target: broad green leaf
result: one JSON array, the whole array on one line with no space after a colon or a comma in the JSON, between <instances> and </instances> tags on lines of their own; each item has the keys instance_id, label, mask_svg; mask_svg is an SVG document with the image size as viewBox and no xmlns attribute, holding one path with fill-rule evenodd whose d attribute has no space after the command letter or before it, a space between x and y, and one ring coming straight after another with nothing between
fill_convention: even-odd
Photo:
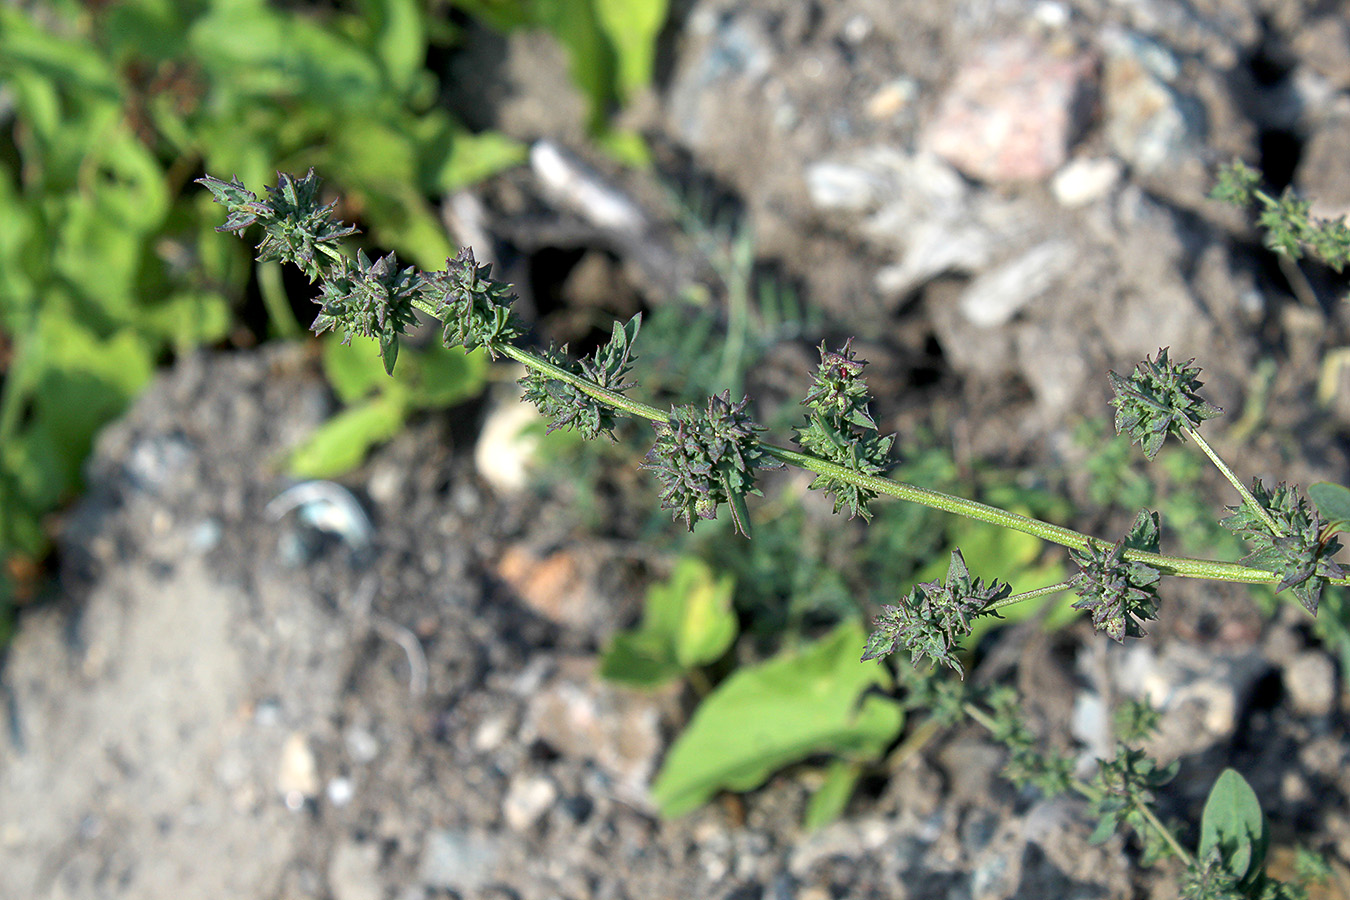
<instances>
[{"instance_id":1,"label":"broad green leaf","mask_svg":"<svg viewBox=\"0 0 1350 900\"><path fill-rule=\"evenodd\" d=\"M677 816L698 807L721 789L746 790L756 787L778 769L816 754L831 753L850 758L876 758L900 731L904 715L897 705L879 696L864 694L872 686L888 687L891 679L879 665L858 665L866 637L858 622L847 622L804 650L785 652L761 664L740 668L707 696L695 712L689 726L673 745L653 786L651 795L664 815Z\"/></svg>"},{"instance_id":2,"label":"broad green leaf","mask_svg":"<svg viewBox=\"0 0 1350 900\"><path fill-rule=\"evenodd\" d=\"M617 57L617 79L622 96L627 99L637 90L650 84L652 80L657 37L666 20L667 12L667 0L593 0L600 25L615 50Z\"/></svg>"},{"instance_id":3,"label":"broad green leaf","mask_svg":"<svg viewBox=\"0 0 1350 900\"><path fill-rule=\"evenodd\" d=\"M540 3L533 8L535 16L558 40L568 52L572 81L588 98L590 106L588 128L593 134L602 130L612 104L616 99L616 58L613 46L602 29L592 0L568 0L568 2Z\"/></svg>"},{"instance_id":4,"label":"broad green leaf","mask_svg":"<svg viewBox=\"0 0 1350 900\"><path fill-rule=\"evenodd\" d=\"M669 578L651 586L647 594L642 626L634 631L617 633L601 660L601 675L611 680L637 687L651 688L676 677L694 667L711 663L724 654L737 634L738 624L731 605L734 592L734 579L728 575L718 575L705 563L694 557L681 557Z\"/></svg>"},{"instance_id":5,"label":"broad green leaf","mask_svg":"<svg viewBox=\"0 0 1350 900\"><path fill-rule=\"evenodd\" d=\"M424 66L427 48L427 38L424 17L416 0L367 0L362 4L367 17L375 21L374 49L382 64L390 85L401 93L409 92Z\"/></svg>"},{"instance_id":6,"label":"broad green leaf","mask_svg":"<svg viewBox=\"0 0 1350 900\"><path fill-rule=\"evenodd\" d=\"M53 226L54 250L52 255L56 273L72 284L78 293L84 320L90 327L106 333L119 326L134 324L138 311L139 296L135 286L144 248L142 237L107 219L96 206L76 195L59 200L64 216Z\"/></svg>"},{"instance_id":7,"label":"broad green leaf","mask_svg":"<svg viewBox=\"0 0 1350 900\"><path fill-rule=\"evenodd\" d=\"M346 410L324 424L291 454L289 464L291 474L303 478L330 478L346 473L359 466L374 446L393 437L403 427L407 411L406 397L402 389L393 388Z\"/></svg>"},{"instance_id":8,"label":"broad green leaf","mask_svg":"<svg viewBox=\"0 0 1350 900\"><path fill-rule=\"evenodd\" d=\"M1350 489L1338 484L1322 482L1309 486L1308 492L1326 524L1336 531L1344 531L1350 523Z\"/></svg>"},{"instance_id":9,"label":"broad green leaf","mask_svg":"<svg viewBox=\"0 0 1350 900\"><path fill-rule=\"evenodd\" d=\"M109 64L90 42L58 34L52 29L43 27L31 19L28 14L13 6L7 4L0 7L0 66L0 75L21 67L37 73L66 90L84 92L114 102L120 100L120 93L115 76Z\"/></svg>"},{"instance_id":10,"label":"broad green leaf","mask_svg":"<svg viewBox=\"0 0 1350 900\"><path fill-rule=\"evenodd\" d=\"M1199 858L1204 859L1214 851L1218 851L1228 872L1243 883L1250 883L1262 870L1269 839L1267 825L1257 796L1245 779L1229 767L1222 772L1211 790L1202 815Z\"/></svg>"},{"instance_id":11,"label":"broad green leaf","mask_svg":"<svg viewBox=\"0 0 1350 900\"><path fill-rule=\"evenodd\" d=\"M86 159L89 174L86 180L92 186L93 196L89 199L98 207L100 215L106 217L108 226L131 230L139 235L156 230L160 227L168 211L169 199L164 172L151 152L127 129L119 127L99 141Z\"/></svg>"},{"instance_id":12,"label":"broad green leaf","mask_svg":"<svg viewBox=\"0 0 1350 900\"><path fill-rule=\"evenodd\" d=\"M658 633L637 630L620 632L614 635L601 658L599 673L604 679L638 689L653 689L678 678L686 672L673 657L666 636Z\"/></svg>"},{"instance_id":13,"label":"broad green leaf","mask_svg":"<svg viewBox=\"0 0 1350 900\"><path fill-rule=\"evenodd\" d=\"M41 317L38 342L42 345L31 374L33 382L33 418L47 428L59 453L57 462L68 482L73 484L98 430L122 411L149 379L153 370L152 354L146 342L130 330L124 329L102 340L68 316L52 313Z\"/></svg>"},{"instance_id":14,"label":"broad green leaf","mask_svg":"<svg viewBox=\"0 0 1350 900\"><path fill-rule=\"evenodd\" d=\"M403 357L398 376L410 388L410 402L417 407L438 408L449 407L481 394L487 384L487 354L480 350L467 353L461 348L447 349L437 342L422 350L408 353Z\"/></svg>"},{"instance_id":15,"label":"broad green leaf","mask_svg":"<svg viewBox=\"0 0 1350 900\"><path fill-rule=\"evenodd\" d=\"M65 451L54 441L46 422L38 420L0 447L0 477L5 478L7 487L17 495L18 505L28 511L44 510L53 507L71 486L67 468L59 463ZM5 512L15 511L7 508Z\"/></svg>"},{"instance_id":16,"label":"broad green leaf","mask_svg":"<svg viewBox=\"0 0 1350 900\"><path fill-rule=\"evenodd\" d=\"M377 389L390 383L380 360L378 343L374 339L354 335L349 344L345 344L341 335L329 333L323 336L322 363L324 374L338 397L343 403L351 404Z\"/></svg>"},{"instance_id":17,"label":"broad green leaf","mask_svg":"<svg viewBox=\"0 0 1350 900\"><path fill-rule=\"evenodd\" d=\"M477 134L461 131L454 134L448 158L439 172L434 176L435 188L442 191L452 191L475 183L520 163L526 159L527 151L522 143L497 132L484 132Z\"/></svg>"},{"instance_id":18,"label":"broad green leaf","mask_svg":"<svg viewBox=\"0 0 1350 900\"><path fill-rule=\"evenodd\" d=\"M234 319L227 301L218 293L207 291L185 291L172 294L161 301L142 307L137 317L142 332L163 340L183 354L195 347L220 340L227 334Z\"/></svg>"},{"instance_id":19,"label":"broad green leaf","mask_svg":"<svg viewBox=\"0 0 1350 900\"><path fill-rule=\"evenodd\" d=\"M852 796L863 769L862 765L854 761L835 759L827 768L825 781L811 797L804 818L803 827L810 832L839 819Z\"/></svg>"}]
</instances>

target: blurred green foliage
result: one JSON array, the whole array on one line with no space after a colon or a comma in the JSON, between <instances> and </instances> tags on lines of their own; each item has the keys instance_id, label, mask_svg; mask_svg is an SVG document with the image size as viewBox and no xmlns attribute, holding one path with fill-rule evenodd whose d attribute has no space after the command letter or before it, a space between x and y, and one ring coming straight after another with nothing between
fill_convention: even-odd
<instances>
[{"instance_id":1,"label":"blurred green foliage","mask_svg":"<svg viewBox=\"0 0 1350 900\"><path fill-rule=\"evenodd\" d=\"M646 160L645 146L638 136L609 129L610 116L616 107L630 99L636 91L650 84L654 74L657 38L668 16L668 0L452 0L453 4L503 32L518 29L543 29L552 34L567 51L573 83L585 94L589 106L588 129L597 140L621 158L637 164Z\"/></svg>"},{"instance_id":2,"label":"blurred green foliage","mask_svg":"<svg viewBox=\"0 0 1350 900\"><path fill-rule=\"evenodd\" d=\"M324 336L323 370L337 397L347 408L324 424L292 452L287 466L292 475L303 478L332 478L358 467L372 448L400 432L411 414L419 410L447 408L480 394L487 384L487 359L482 351L467 353L460 348L448 349L438 342L420 350L404 352L392 378L386 374L377 342L372 338L354 337L349 345L333 333Z\"/></svg>"},{"instance_id":3,"label":"blurred green foliage","mask_svg":"<svg viewBox=\"0 0 1350 900\"><path fill-rule=\"evenodd\" d=\"M318 167L345 204L340 215L363 224L373 242L427 269L439 268L453 250L428 197L454 190L523 160L524 147L496 133L470 133L437 102L444 87L427 67L428 50L458 38L445 8L428 0L354 0L348 3L283 6L259 0L129 0L110 4L54 1L0 6L0 593L0 617L16 590L25 593L50 540L43 519L80 489L80 470L98 430L123 410L163 360L229 336L255 270L247 246L214 235L219 216L208 193L188 185L203 170L238 175L246 184L265 184L278 171ZM651 79L655 37L667 17L664 0L568 0L559 3L468 0L454 4L500 28L545 27L568 48L574 78L592 102L591 131L600 134L615 105ZM333 472L343 468L334 434L352 435L348 456L357 461L371 442L398 429L411 409L450 402L482 387L482 362L427 354L407 377L354 400L357 405L291 462L299 472ZM258 284L275 333L288 338L299 333L276 272L259 271ZM444 391L430 384L448 373Z\"/></svg>"}]
</instances>

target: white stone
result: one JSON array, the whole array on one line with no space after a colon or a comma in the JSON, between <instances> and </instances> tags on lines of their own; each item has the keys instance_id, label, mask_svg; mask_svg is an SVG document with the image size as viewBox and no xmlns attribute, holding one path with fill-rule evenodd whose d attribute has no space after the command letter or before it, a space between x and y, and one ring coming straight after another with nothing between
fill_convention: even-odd
<instances>
[{"instance_id":1,"label":"white stone","mask_svg":"<svg viewBox=\"0 0 1350 900\"><path fill-rule=\"evenodd\" d=\"M1334 664L1324 653L1304 652L1296 656L1286 668L1283 680L1295 710L1301 714L1312 716L1325 716L1334 709L1338 692L1337 677Z\"/></svg>"},{"instance_id":2,"label":"white stone","mask_svg":"<svg viewBox=\"0 0 1350 900\"><path fill-rule=\"evenodd\" d=\"M505 402L496 402L487 417L475 446L474 459L478 473L493 489L502 494L518 493L526 487L531 466L538 450L540 429L530 429L544 421L533 405L512 398Z\"/></svg>"},{"instance_id":3,"label":"white stone","mask_svg":"<svg viewBox=\"0 0 1350 900\"><path fill-rule=\"evenodd\" d=\"M503 801L503 815L508 825L516 831L525 831L535 824L556 801L558 792L552 781L542 776L529 776L513 779Z\"/></svg>"},{"instance_id":4,"label":"white stone","mask_svg":"<svg viewBox=\"0 0 1350 900\"><path fill-rule=\"evenodd\" d=\"M304 735L295 731L286 740L283 746L279 763L276 785L278 791L285 799L288 807L295 809L303 804L303 800L316 796L321 789L316 760Z\"/></svg>"},{"instance_id":5,"label":"white stone","mask_svg":"<svg viewBox=\"0 0 1350 900\"><path fill-rule=\"evenodd\" d=\"M1067 241L1053 240L1036 246L980 275L964 291L960 300L960 310L967 320L980 327L993 327L1006 324L1025 306L1052 286L1069 268L1073 259L1073 248Z\"/></svg>"},{"instance_id":6,"label":"white stone","mask_svg":"<svg viewBox=\"0 0 1350 900\"><path fill-rule=\"evenodd\" d=\"M1107 157L1098 159L1076 158L1070 161L1055 174L1051 186L1056 200L1065 208L1075 208L1087 205L1107 195L1119 181L1122 173L1122 165L1115 159Z\"/></svg>"}]
</instances>

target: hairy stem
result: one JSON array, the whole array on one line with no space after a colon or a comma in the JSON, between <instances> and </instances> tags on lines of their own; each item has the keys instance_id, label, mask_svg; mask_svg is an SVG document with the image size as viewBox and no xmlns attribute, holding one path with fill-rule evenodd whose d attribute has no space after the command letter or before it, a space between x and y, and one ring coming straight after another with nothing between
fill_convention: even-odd
<instances>
[{"instance_id":1,"label":"hairy stem","mask_svg":"<svg viewBox=\"0 0 1350 900\"><path fill-rule=\"evenodd\" d=\"M1113 543L1080 532L960 497L886 478L866 475L817 457L765 443L764 451L785 462L819 474L827 474L874 492L1029 534L1071 549L1085 550L1090 546L1109 548ZM1229 562L1165 555L1127 548L1123 553L1126 560L1142 562L1170 575L1249 584L1274 583L1280 579L1270 571ZM527 350L510 344L499 344L492 349L528 367L543 372L633 416L659 422L667 421L667 412L602 388L547 361ZM1332 583L1349 583L1348 579L1335 579Z\"/></svg>"},{"instance_id":2,"label":"hairy stem","mask_svg":"<svg viewBox=\"0 0 1350 900\"><path fill-rule=\"evenodd\" d=\"M1266 510L1253 496L1238 477L1194 427L1185 426L1186 433L1206 455L1238 492L1244 502L1263 522L1273 535L1280 536L1283 532Z\"/></svg>"}]
</instances>

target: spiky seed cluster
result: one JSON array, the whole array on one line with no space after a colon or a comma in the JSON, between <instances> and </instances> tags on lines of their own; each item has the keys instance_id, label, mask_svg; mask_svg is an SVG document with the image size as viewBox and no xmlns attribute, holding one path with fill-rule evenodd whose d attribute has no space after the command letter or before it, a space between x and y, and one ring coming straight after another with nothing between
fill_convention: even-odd
<instances>
[{"instance_id":1,"label":"spiky seed cluster","mask_svg":"<svg viewBox=\"0 0 1350 900\"><path fill-rule=\"evenodd\" d=\"M447 347L463 346L467 351L482 346L495 358L497 348L523 334L523 327L510 309L515 299L509 285L492 279L490 264L478 264L470 248L464 247L456 258L447 260L447 269L423 275L422 291L425 300L431 305L434 315L445 323L443 339Z\"/></svg>"},{"instance_id":2,"label":"spiky seed cluster","mask_svg":"<svg viewBox=\"0 0 1350 900\"><path fill-rule=\"evenodd\" d=\"M561 428L575 428L587 440L593 439L603 432L612 437L618 416L614 409L572 385L536 370L532 370L518 381L524 389L524 399L534 404L549 421L548 432ZM605 389L619 393L635 385L624 380L632 367L632 346L640 328L641 314L635 316L625 325L614 323L612 336L605 345L597 349L591 358L573 360L568 357L566 344L560 349L550 348L543 356L550 362Z\"/></svg>"},{"instance_id":3,"label":"spiky seed cluster","mask_svg":"<svg viewBox=\"0 0 1350 900\"><path fill-rule=\"evenodd\" d=\"M1091 802L1092 814L1099 819L1098 825L1090 839L1093 843L1100 843L1110 837L1122 823L1130 825L1141 838L1153 833L1142 810L1153 805L1156 791L1175 776L1178 766L1175 761L1164 768L1141 749L1128 747L1120 744L1111 760L1102 760L1092 782L1094 792Z\"/></svg>"},{"instance_id":4,"label":"spiky seed cluster","mask_svg":"<svg viewBox=\"0 0 1350 900\"><path fill-rule=\"evenodd\" d=\"M1251 565L1271 570L1280 576L1276 592L1289 588L1309 612L1316 615L1323 587L1332 579L1345 576L1344 568L1330 558L1341 548L1339 538L1322 535L1323 523L1318 511L1299 494L1297 488L1281 483L1272 492L1258 479L1254 479L1251 496L1267 511L1282 533L1274 535L1258 514L1247 506L1230 507L1231 515L1221 520L1221 524L1250 543L1255 548L1243 561Z\"/></svg>"},{"instance_id":5,"label":"spiky seed cluster","mask_svg":"<svg viewBox=\"0 0 1350 900\"><path fill-rule=\"evenodd\" d=\"M956 655L962 640L970 633L973 621L983 615L998 615L989 607L1009 595L1010 587L995 580L986 585L979 578L972 579L961 552L953 549L945 583L920 583L911 589L898 606L885 606L875 622L862 659L866 661L890 654L903 645L917 661L925 657L962 673L962 667Z\"/></svg>"},{"instance_id":6,"label":"spiky seed cluster","mask_svg":"<svg viewBox=\"0 0 1350 900\"><path fill-rule=\"evenodd\" d=\"M416 323L414 301L420 297L420 276L413 267L399 269L393 252L372 262L359 250L355 264L343 258L325 273L319 302L322 307L311 328L317 335L331 329L342 329L345 333L344 344L355 334L378 340L386 372L392 373L398 352L398 338Z\"/></svg>"},{"instance_id":7,"label":"spiky seed cluster","mask_svg":"<svg viewBox=\"0 0 1350 900\"><path fill-rule=\"evenodd\" d=\"M1146 358L1127 379L1112 371L1108 375L1115 395L1111 401L1117 408L1115 424L1118 433L1128 433L1132 440L1139 443L1148 458L1155 458L1169 433L1184 440L1186 430L1220 414L1221 410L1201 398L1197 392L1203 383L1197 380L1200 369L1191 365L1193 359L1185 363L1174 363L1168 360L1168 348L1161 348L1155 360Z\"/></svg>"},{"instance_id":8,"label":"spiky seed cluster","mask_svg":"<svg viewBox=\"0 0 1350 900\"><path fill-rule=\"evenodd\" d=\"M709 398L707 411L688 405L674 408L666 422L656 424L657 439L641 466L653 471L662 485L661 498L662 508L673 510L673 518L683 518L692 532L696 519L713 519L721 503L730 505L736 530L749 536L749 522L744 503L746 494L759 493L755 488L756 470L782 467L780 463L765 453L757 434L764 429L754 423L745 411L748 401L731 402L729 392Z\"/></svg>"},{"instance_id":9,"label":"spiky seed cluster","mask_svg":"<svg viewBox=\"0 0 1350 900\"><path fill-rule=\"evenodd\" d=\"M1181 888L1180 900L1245 900L1249 895L1243 890L1238 877L1229 871L1223 860L1222 853L1219 846L1211 847L1209 855L1202 859L1196 859L1186 872Z\"/></svg>"},{"instance_id":10,"label":"spiky seed cluster","mask_svg":"<svg viewBox=\"0 0 1350 900\"><path fill-rule=\"evenodd\" d=\"M1069 581L1081 598L1074 603L1074 608L1090 612L1094 626L1120 643L1126 636L1141 637L1145 634L1139 622L1155 618L1158 606L1157 586L1162 574L1152 566L1123 558L1126 548L1158 552L1160 539L1160 518L1157 512L1143 510L1138 515L1126 537L1108 549L1093 545L1086 551L1070 550L1070 557L1080 566L1080 572Z\"/></svg>"},{"instance_id":11,"label":"spiky seed cluster","mask_svg":"<svg viewBox=\"0 0 1350 900\"><path fill-rule=\"evenodd\" d=\"M811 408L806 427L797 427L797 442L807 452L854 471L867 475L879 475L885 471L895 435L881 436L868 409L870 395L861 374L866 362L855 358L850 338L838 352L827 350L824 344L820 345L821 362L810 390L802 403ZM820 475L809 485L813 489L823 489L834 497L835 511L848 507L851 515L870 519L869 502L877 496L874 492L830 475Z\"/></svg>"},{"instance_id":12,"label":"spiky seed cluster","mask_svg":"<svg viewBox=\"0 0 1350 900\"><path fill-rule=\"evenodd\" d=\"M266 234L258 246L260 261L278 260L294 264L303 270L312 282L321 279L326 263L317 255L321 253L332 259L340 258L335 246L342 240L357 233L357 228L332 219L332 211L337 203L319 204L318 193L321 182L312 169L300 180L279 172L277 185L269 189L267 201L260 201L236 179L228 183L207 175L198 179L228 211L227 221L215 231L240 233L255 222L263 224Z\"/></svg>"}]
</instances>

